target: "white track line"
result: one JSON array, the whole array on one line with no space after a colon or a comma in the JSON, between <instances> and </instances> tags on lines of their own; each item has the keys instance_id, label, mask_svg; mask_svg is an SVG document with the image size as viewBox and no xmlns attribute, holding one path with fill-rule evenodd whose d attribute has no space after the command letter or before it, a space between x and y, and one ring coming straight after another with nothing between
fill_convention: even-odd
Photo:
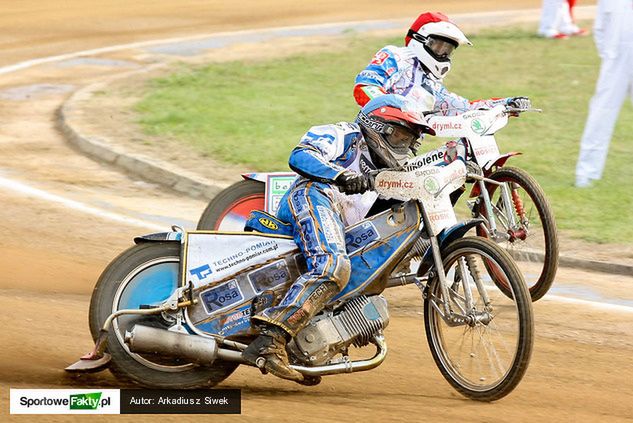
<instances>
[{"instance_id":1,"label":"white track line","mask_svg":"<svg viewBox=\"0 0 633 423\"><path fill-rule=\"evenodd\" d=\"M610 311L625 313L633 313L633 307L603 302L596 301L586 300L575 298L566 297L557 295L545 295L542 300L548 300L563 303L577 304L580 305L589 306Z\"/></svg>"},{"instance_id":2,"label":"white track line","mask_svg":"<svg viewBox=\"0 0 633 423\"><path fill-rule=\"evenodd\" d=\"M23 195L29 197L33 197L63 206L71 209L114 221L126 224L140 227L151 230L164 231L168 231L169 228L149 222L124 216L93 207L77 201L68 199L55 194L50 193L7 178L0 177L0 187Z\"/></svg>"}]
</instances>

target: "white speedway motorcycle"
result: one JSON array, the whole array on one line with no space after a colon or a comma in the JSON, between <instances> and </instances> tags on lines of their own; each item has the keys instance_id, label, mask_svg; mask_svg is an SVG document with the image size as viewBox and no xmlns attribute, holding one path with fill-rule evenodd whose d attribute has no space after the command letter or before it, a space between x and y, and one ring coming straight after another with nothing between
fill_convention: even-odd
<instances>
[{"instance_id":1,"label":"white speedway motorcycle","mask_svg":"<svg viewBox=\"0 0 633 423\"><path fill-rule=\"evenodd\" d=\"M521 154L517 152L501 154L494 135L508 123L508 117L527 111L499 106L492 109L472 111L456 116L427 116L428 120L438 136L443 137L460 138L468 147L468 160L480 166L482 178L468 181L473 183L467 202L473 218L483 218L483 223L476 228L477 235L492 239L508 250L515 259L526 279L532 300L536 301L545 295L552 285L557 271L559 250L555 218L543 191L534 178L520 168L504 166L509 157ZM200 218L197 226L198 230L242 230L247 216L253 210L262 209L274 215L279 201L294 179L294 173L251 173L242 175L244 179L223 190L209 203ZM415 162L424 165L442 162L444 157L433 152L416 158Z\"/></svg>"},{"instance_id":2,"label":"white speedway motorcycle","mask_svg":"<svg viewBox=\"0 0 633 423\"><path fill-rule=\"evenodd\" d=\"M523 277L508 253L487 238L463 236L473 227L482 223L480 219L458 224L449 194L463 185L468 174L461 160L444 167L431 166L405 172L389 170L376 172L373 187L382 197L398 200L390 208L346 228L346 243L352 266L351 279L341 292L287 344L291 366L304 375L304 385L318 384L322 376L370 370L382 364L388 352L383 331L389 323L388 301L380 294L387 288L413 284L420 288L424 303L424 324L431 353L444 378L460 393L475 400L490 401L504 397L518 385L529 364L533 343L532 304ZM213 386L228 377L243 361L240 354L257 335L249 316L279 301L305 268L305 260L291 237L284 235L284 223L265 213L255 211L249 222L259 223L264 232L175 231L137 237L133 246L114 259L103 272L92 294L89 317L90 328L95 344L94 350L66 369L72 372L96 371L108 368L119 378L154 388L193 388ZM377 350L367 359L352 359L348 351L353 347L362 349L371 343ZM421 258L416 273L398 273L397 269L407 268L414 257Z\"/></svg>"}]
</instances>

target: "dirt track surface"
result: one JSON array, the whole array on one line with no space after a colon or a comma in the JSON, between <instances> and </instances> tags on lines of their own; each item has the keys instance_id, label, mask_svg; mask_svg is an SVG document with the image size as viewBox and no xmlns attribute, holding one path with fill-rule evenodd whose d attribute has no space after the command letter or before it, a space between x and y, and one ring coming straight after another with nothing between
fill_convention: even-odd
<instances>
[{"instance_id":1,"label":"dirt track surface","mask_svg":"<svg viewBox=\"0 0 633 423\"><path fill-rule=\"evenodd\" d=\"M633 418L633 370L629 362L633 348L633 313L591 305L561 302L552 297L535 304L537 338L532 363L524 380L512 395L494 404L479 404L461 398L442 378L433 363L424 337L419 294L413 287L389 293L393 316L386 335L391 350L385 364L372 372L327 377L321 385L309 389L246 368L240 369L221 386L242 389L242 416L213 416L216 421L457 421L622 421ZM148 227L121 223L40 198L34 192L23 194L0 187L1 268L0 289L0 406L3 420L8 411L9 388L122 387L108 372L69 379L62 369L92 347L87 326L88 296L97 277L108 262L131 243L132 236L153 231ZM383 2L299 2L287 0L245 1L238 7L227 7L225 2L163 1L85 1L45 2L29 0L4 5L1 17L0 66L40 57L127 42L233 29L322 22L412 16L420 11L418 5L407 1ZM86 62L40 66L0 77L0 177L21 181L46 192L93 207L168 228L171 221L193 227L205 204L168 192L79 155L69 148L54 126L54 112L73 90L124 69ZM595 297L631 302L633 279L561 269L556 285L574 292L592 289ZM496 9L500 2L480 1L425 1L425 7L452 12ZM81 417L56 416L10 417L15 420L64 421ZM515 8L538 7L541 0L512 1ZM109 59L143 59L138 52L124 58L113 54ZM168 421L200 419L171 416ZM151 419L119 416L124 421Z\"/></svg>"}]
</instances>

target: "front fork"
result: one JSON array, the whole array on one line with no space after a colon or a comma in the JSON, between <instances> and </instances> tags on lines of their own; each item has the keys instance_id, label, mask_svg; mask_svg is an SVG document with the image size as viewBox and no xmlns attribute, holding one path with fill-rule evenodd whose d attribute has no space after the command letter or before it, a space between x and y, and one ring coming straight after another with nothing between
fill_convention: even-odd
<instances>
[{"instance_id":1,"label":"front fork","mask_svg":"<svg viewBox=\"0 0 633 423\"><path fill-rule=\"evenodd\" d=\"M437 235L429 235L430 244L441 293L442 301L435 301L431 297L431 303L448 326L458 326L466 324L473 326L479 322L487 323L490 313L477 313L473 298L471 281L473 282L487 309L490 304L490 300L484 287L475 261L472 256L459 257L458 267L459 277L454 276L454 283L462 283L464 297L459 296L457 287L453 284L449 284L444 266ZM422 208L423 219L426 227L430 229L429 221L426 209ZM432 296L432 291L426 294ZM457 310L454 310L453 304Z\"/></svg>"},{"instance_id":2,"label":"front fork","mask_svg":"<svg viewBox=\"0 0 633 423\"><path fill-rule=\"evenodd\" d=\"M492 179L479 176L480 177L476 177L480 193L479 197L483 203L486 211L487 229L489 237L496 242L507 241L513 241L518 238L523 240L527 236L526 229L518 227L514 211L518 214L522 221L524 217L523 205L521 199L516 191L511 189L508 183L496 181ZM486 183L499 186L501 194L502 210L492 204ZM497 220L495 216L501 217L506 222L507 231L499 231L497 225ZM474 204L471 212L477 211Z\"/></svg>"},{"instance_id":3,"label":"front fork","mask_svg":"<svg viewBox=\"0 0 633 423\"><path fill-rule=\"evenodd\" d=\"M459 257L458 265L459 279L456 275L452 284L448 281L436 236L431 238L431 244L438 281L440 285L441 301L436 301L431 297L431 304L448 326L458 326L465 325L474 326L478 323L487 324L490 320L490 300L485 289L475 261L473 256ZM484 312L478 312L472 294L473 284L484 303ZM463 296L459 295L458 288L455 284L461 284L463 291Z\"/></svg>"}]
</instances>

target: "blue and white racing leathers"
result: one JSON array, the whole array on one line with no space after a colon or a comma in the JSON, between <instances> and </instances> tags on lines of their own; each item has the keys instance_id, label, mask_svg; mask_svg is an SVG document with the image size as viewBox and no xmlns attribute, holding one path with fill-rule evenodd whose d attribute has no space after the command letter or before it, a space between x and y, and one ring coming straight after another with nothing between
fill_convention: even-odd
<instances>
[{"instance_id":1,"label":"blue and white racing leathers","mask_svg":"<svg viewBox=\"0 0 633 423\"><path fill-rule=\"evenodd\" d=\"M369 191L362 194L348 195L341 193L332 183L345 169L365 173L376 168L371 159L364 138L357 123L342 123L312 127L302 138L297 147L292 151L289 161L290 167L300 175L282 199L276 217L292 225L295 241L300 248L307 262L307 271L292 286L279 304L264 310L252 318L282 327L294 337L347 283L350 276L350 261L346 251L344 226L351 225L363 219L377 198L377 193Z\"/></svg>"}]
</instances>

